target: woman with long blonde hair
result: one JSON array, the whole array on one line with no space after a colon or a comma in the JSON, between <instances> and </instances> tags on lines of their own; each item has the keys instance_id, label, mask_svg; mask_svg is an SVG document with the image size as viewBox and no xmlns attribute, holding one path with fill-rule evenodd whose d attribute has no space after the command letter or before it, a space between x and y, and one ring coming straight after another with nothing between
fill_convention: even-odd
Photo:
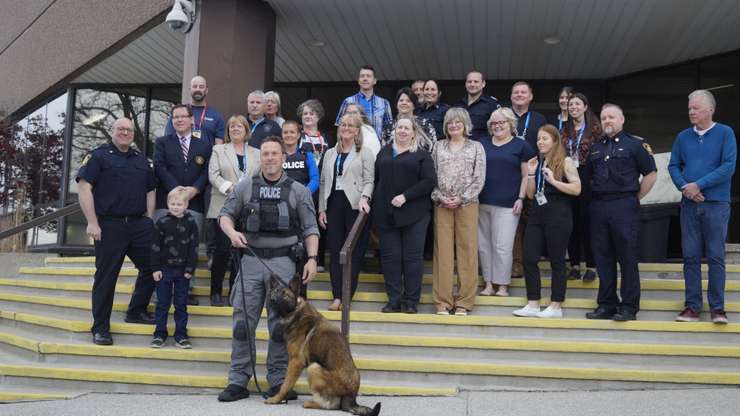
<instances>
[{"instance_id":1,"label":"woman with long blonde hair","mask_svg":"<svg viewBox=\"0 0 740 416\"><path fill-rule=\"evenodd\" d=\"M539 129L537 136L537 145L539 156L531 159L527 162L528 177L526 192L528 198L534 199L524 236L524 255L523 262L528 304L512 313L516 316L547 318L562 318L562 303L565 299L567 281L565 271L565 255L573 226L572 211L572 198L580 194L581 186L579 175L572 159L566 155L565 149L560 143L560 134L555 126L547 124ZM551 304L544 310L540 312L541 284L538 262L545 246L547 249L552 269Z\"/></svg>"}]
</instances>

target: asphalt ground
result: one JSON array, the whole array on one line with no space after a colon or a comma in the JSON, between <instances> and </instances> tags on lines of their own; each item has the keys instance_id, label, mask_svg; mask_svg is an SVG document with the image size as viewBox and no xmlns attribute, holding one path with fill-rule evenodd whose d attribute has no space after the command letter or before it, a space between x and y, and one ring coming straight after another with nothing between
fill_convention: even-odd
<instances>
[{"instance_id":1,"label":"asphalt ground","mask_svg":"<svg viewBox=\"0 0 740 416\"><path fill-rule=\"evenodd\" d=\"M634 415L671 416L691 415L734 416L740 414L740 388L619 391L518 392L461 392L457 397L441 398L413 397L360 397L360 404L372 405L377 401L382 401L381 415L468 416L520 415L571 416L575 415L614 416ZM5 404L0 404L0 416L79 416L83 415L120 416L146 415L241 416L247 415L276 416L308 415L313 416L334 416L345 413L335 411L309 410L303 409L300 403L309 396L302 396L291 404L267 406L254 396L248 399L231 403L219 403L213 395L179 395L107 394L91 393L73 399Z\"/></svg>"}]
</instances>

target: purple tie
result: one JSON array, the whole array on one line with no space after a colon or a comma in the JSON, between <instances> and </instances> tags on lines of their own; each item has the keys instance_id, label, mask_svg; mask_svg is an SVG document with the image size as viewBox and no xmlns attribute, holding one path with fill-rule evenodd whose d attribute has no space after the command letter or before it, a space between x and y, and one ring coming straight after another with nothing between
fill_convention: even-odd
<instances>
[{"instance_id":1,"label":"purple tie","mask_svg":"<svg viewBox=\"0 0 740 416\"><path fill-rule=\"evenodd\" d=\"M183 154L184 160L187 161L188 157L189 148L186 137L181 137L180 140L181 149Z\"/></svg>"}]
</instances>

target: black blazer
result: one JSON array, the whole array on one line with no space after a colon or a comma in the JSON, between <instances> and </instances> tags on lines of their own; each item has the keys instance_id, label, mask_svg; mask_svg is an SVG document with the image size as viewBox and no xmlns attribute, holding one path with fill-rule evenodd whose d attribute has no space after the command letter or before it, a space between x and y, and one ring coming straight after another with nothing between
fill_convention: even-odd
<instances>
[{"instance_id":1,"label":"black blazer","mask_svg":"<svg viewBox=\"0 0 740 416\"><path fill-rule=\"evenodd\" d=\"M187 163L184 159L179 139L176 134L157 138L155 143L154 162L155 175L158 182L156 194L156 209L167 209L167 194L177 186L191 186L196 188L201 192L189 202L188 208L204 214L204 199L203 195L208 181L208 164L211 154L211 146L207 140L191 137L188 153Z\"/></svg>"},{"instance_id":2,"label":"black blazer","mask_svg":"<svg viewBox=\"0 0 740 416\"><path fill-rule=\"evenodd\" d=\"M381 149L376 158L375 167L375 184L372 202L373 224L382 229L406 226L418 221L432 210L430 194L437 184L437 177L430 153L420 149L415 152L405 152L393 158L392 144L388 144ZM390 201L398 194L403 194L406 198L406 203L399 208L392 206Z\"/></svg>"}]
</instances>

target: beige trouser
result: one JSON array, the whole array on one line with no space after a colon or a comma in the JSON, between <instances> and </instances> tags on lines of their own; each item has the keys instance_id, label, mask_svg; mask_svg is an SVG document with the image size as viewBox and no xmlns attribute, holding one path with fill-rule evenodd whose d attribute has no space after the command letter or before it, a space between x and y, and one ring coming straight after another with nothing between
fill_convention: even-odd
<instances>
[{"instance_id":1,"label":"beige trouser","mask_svg":"<svg viewBox=\"0 0 740 416\"><path fill-rule=\"evenodd\" d=\"M480 209L478 231L479 253L483 278L488 283L499 285L509 285L511 282L512 256L515 251L514 242L520 217L514 214L511 207L500 207L492 205L481 204Z\"/></svg>"},{"instance_id":2,"label":"beige trouser","mask_svg":"<svg viewBox=\"0 0 740 416\"><path fill-rule=\"evenodd\" d=\"M468 310L472 310L476 298L478 275L478 242L477 238L478 216L478 203L471 203L453 210L437 206L434 210L434 239L433 274L433 296L435 304L443 306L449 309L456 307L462 307ZM458 297L453 297L455 253L457 253L457 269L459 281Z\"/></svg>"}]
</instances>

